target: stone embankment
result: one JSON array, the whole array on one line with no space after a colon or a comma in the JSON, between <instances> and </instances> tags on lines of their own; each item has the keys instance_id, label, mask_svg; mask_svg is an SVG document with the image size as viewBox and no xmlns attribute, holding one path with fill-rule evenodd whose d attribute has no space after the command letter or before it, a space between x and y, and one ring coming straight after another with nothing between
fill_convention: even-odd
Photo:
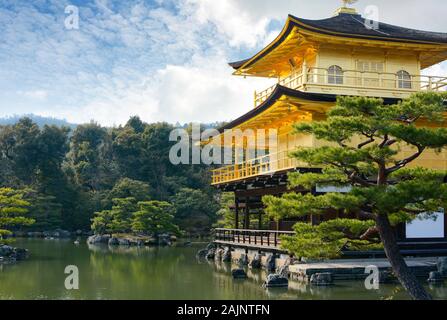
<instances>
[{"instance_id":1,"label":"stone embankment","mask_svg":"<svg viewBox=\"0 0 447 320\"><path fill-rule=\"evenodd\" d=\"M206 248L199 251L196 257L221 262L232 262L232 275L234 279L245 279L247 270L264 268L268 274L263 287L287 287L289 279L295 281L307 283L316 286L329 286L338 281L355 280L365 280L371 273L370 269L373 265L379 271L377 280L381 283L387 283L396 281L389 263L386 259L341 260L315 261L301 261L284 254L265 252L235 248L210 243ZM430 258L407 258L406 262L416 276L431 283L442 283L447 277L447 257L434 257Z\"/></svg>"},{"instance_id":2,"label":"stone embankment","mask_svg":"<svg viewBox=\"0 0 447 320\"><path fill-rule=\"evenodd\" d=\"M14 247L6 245L0 245L0 264L5 263L12 263L26 259L28 256L28 250Z\"/></svg>"},{"instance_id":3,"label":"stone embankment","mask_svg":"<svg viewBox=\"0 0 447 320\"><path fill-rule=\"evenodd\" d=\"M152 237L144 236L122 235L93 235L87 238L87 244L92 245L98 245L121 246L136 246L140 247L145 246L170 246L177 241L177 237L173 235L165 234Z\"/></svg>"}]
</instances>

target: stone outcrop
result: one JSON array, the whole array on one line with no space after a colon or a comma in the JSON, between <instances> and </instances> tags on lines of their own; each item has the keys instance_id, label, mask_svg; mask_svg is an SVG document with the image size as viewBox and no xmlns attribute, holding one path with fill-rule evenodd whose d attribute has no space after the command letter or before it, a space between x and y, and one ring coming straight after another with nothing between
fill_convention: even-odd
<instances>
[{"instance_id":1,"label":"stone outcrop","mask_svg":"<svg viewBox=\"0 0 447 320\"><path fill-rule=\"evenodd\" d=\"M171 235L167 234L160 234L162 235L158 235L158 245L163 246L171 246L172 244L172 240Z\"/></svg>"},{"instance_id":2,"label":"stone outcrop","mask_svg":"<svg viewBox=\"0 0 447 320\"><path fill-rule=\"evenodd\" d=\"M118 241L119 245L122 246L130 246L131 243L130 243L129 239L125 238L119 238Z\"/></svg>"},{"instance_id":3,"label":"stone outcrop","mask_svg":"<svg viewBox=\"0 0 447 320\"><path fill-rule=\"evenodd\" d=\"M272 274L268 275L266 280L263 285L264 288L283 287L283 288L288 287L288 278L280 274Z\"/></svg>"},{"instance_id":4,"label":"stone outcrop","mask_svg":"<svg viewBox=\"0 0 447 320\"><path fill-rule=\"evenodd\" d=\"M231 262L232 257L231 256L231 248L227 247L225 247L222 254L222 262Z\"/></svg>"},{"instance_id":5,"label":"stone outcrop","mask_svg":"<svg viewBox=\"0 0 447 320\"><path fill-rule=\"evenodd\" d=\"M320 286L325 286L332 285L333 283L333 278L331 273L316 273L312 275L310 279L310 283L313 285Z\"/></svg>"},{"instance_id":6,"label":"stone outcrop","mask_svg":"<svg viewBox=\"0 0 447 320\"><path fill-rule=\"evenodd\" d=\"M199 258L205 258L209 260L214 260L216 255L217 247L214 243L213 244L212 242L208 244L206 248L201 250L197 252L196 257Z\"/></svg>"},{"instance_id":7,"label":"stone outcrop","mask_svg":"<svg viewBox=\"0 0 447 320\"><path fill-rule=\"evenodd\" d=\"M154 238L147 238L137 237L129 235L130 236L116 237L117 236L112 237L109 235L93 235L87 238L87 243L91 245L98 245L107 244L110 246L125 246L123 247L135 246L139 247L147 245L148 246L155 246L159 245L159 241Z\"/></svg>"},{"instance_id":8,"label":"stone outcrop","mask_svg":"<svg viewBox=\"0 0 447 320\"><path fill-rule=\"evenodd\" d=\"M207 259L209 260L213 260L215 257L216 252L216 248L211 248L209 249L208 250L206 256Z\"/></svg>"},{"instance_id":9,"label":"stone outcrop","mask_svg":"<svg viewBox=\"0 0 447 320\"><path fill-rule=\"evenodd\" d=\"M256 253L251 261L250 260L249 267L252 269L261 269L262 267L261 255L258 252L257 255Z\"/></svg>"},{"instance_id":10,"label":"stone outcrop","mask_svg":"<svg viewBox=\"0 0 447 320\"><path fill-rule=\"evenodd\" d=\"M197 258L205 258L207 256L208 252L208 250L206 249L202 249L198 251L196 255Z\"/></svg>"},{"instance_id":11,"label":"stone outcrop","mask_svg":"<svg viewBox=\"0 0 447 320\"><path fill-rule=\"evenodd\" d=\"M89 237L88 236L87 243L93 245L108 244L111 237L109 236L111 235L94 235Z\"/></svg>"},{"instance_id":12,"label":"stone outcrop","mask_svg":"<svg viewBox=\"0 0 447 320\"><path fill-rule=\"evenodd\" d=\"M5 262L7 263L19 261L26 259L28 256L28 250L19 248L12 247L7 245L0 245L0 262Z\"/></svg>"},{"instance_id":13,"label":"stone outcrop","mask_svg":"<svg viewBox=\"0 0 447 320\"><path fill-rule=\"evenodd\" d=\"M278 268L277 274L282 275L282 276L288 278L289 276L289 267L292 263L292 259L290 258L291 257L287 258L282 266Z\"/></svg>"},{"instance_id":14,"label":"stone outcrop","mask_svg":"<svg viewBox=\"0 0 447 320\"><path fill-rule=\"evenodd\" d=\"M269 254L266 260L265 266L266 270L270 272L271 271L275 271L276 267L276 258L275 254Z\"/></svg>"},{"instance_id":15,"label":"stone outcrop","mask_svg":"<svg viewBox=\"0 0 447 320\"><path fill-rule=\"evenodd\" d=\"M247 266L249 264L249 260L247 254L241 254L241 255L237 262L238 262L238 265L242 267Z\"/></svg>"},{"instance_id":16,"label":"stone outcrop","mask_svg":"<svg viewBox=\"0 0 447 320\"><path fill-rule=\"evenodd\" d=\"M114 237L110 238L108 241L108 245L111 246L117 246L119 245L119 241L118 238Z\"/></svg>"}]
</instances>

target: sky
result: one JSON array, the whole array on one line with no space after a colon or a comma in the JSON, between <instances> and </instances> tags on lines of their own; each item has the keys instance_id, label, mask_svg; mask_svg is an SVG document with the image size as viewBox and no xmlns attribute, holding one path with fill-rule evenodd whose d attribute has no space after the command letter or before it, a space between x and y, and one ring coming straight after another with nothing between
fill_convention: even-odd
<instances>
[{"instance_id":1,"label":"sky","mask_svg":"<svg viewBox=\"0 0 447 320\"><path fill-rule=\"evenodd\" d=\"M275 83L270 79L232 77L232 70L227 63L252 56L275 38L279 33L289 13L303 18L321 19L330 17L343 1L335 0L130 0L126 1L102 0L0 0L0 117L29 113L60 118L75 123L84 123L93 120L108 126L124 124L130 116L137 115L146 122L166 121L172 123L229 121L253 108L253 90L262 90ZM447 32L447 2L443 0L405 0L405 7L402 0L361 0L353 6L362 14L370 4L378 7L380 21L417 29L442 32ZM447 62L426 71L433 75L447 75ZM79 12L78 29L72 18L74 11L67 9L74 8Z\"/></svg>"}]
</instances>

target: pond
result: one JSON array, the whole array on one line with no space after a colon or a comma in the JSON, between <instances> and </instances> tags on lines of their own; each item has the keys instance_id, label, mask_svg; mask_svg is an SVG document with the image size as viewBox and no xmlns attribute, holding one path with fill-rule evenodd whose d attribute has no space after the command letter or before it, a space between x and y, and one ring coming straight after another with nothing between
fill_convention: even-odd
<instances>
[{"instance_id":1,"label":"pond","mask_svg":"<svg viewBox=\"0 0 447 320\"><path fill-rule=\"evenodd\" d=\"M282 299L383 299L387 298L402 299L409 298L398 285L381 285L380 290L366 290L362 282L338 282L335 286L318 288L291 281L289 290L279 289L266 290L261 287L266 275L264 271L248 271L249 278L245 280L233 280L231 276L231 265L197 260L194 254L206 244L195 244L191 247L149 248L127 248L89 247L84 240L77 246L70 240L17 239L15 246L29 249L31 255L28 260L12 265L0 265L0 299L173 299L221 299L225 300ZM64 283L67 276L64 272L67 265L76 265L79 270L79 290L66 290ZM438 299L447 299L447 286L430 286L429 291Z\"/></svg>"}]
</instances>

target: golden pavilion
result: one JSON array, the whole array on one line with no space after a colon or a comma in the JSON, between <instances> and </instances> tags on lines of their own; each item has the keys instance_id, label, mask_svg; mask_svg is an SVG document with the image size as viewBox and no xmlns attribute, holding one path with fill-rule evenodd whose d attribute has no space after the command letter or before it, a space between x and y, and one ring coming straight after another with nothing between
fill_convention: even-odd
<instances>
[{"instance_id":1,"label":"golden pavilion","mask_svg":"<svg viewBox=\"0 0 447 320\"><path fill-rule=\"evenodd\" d=\"M290 157L289 153L297 147L318 147L321 143L312 136L293 134L292 124L302 121L318 121L324 119L327 111L335 104L338 95L380 97L387 104L393 104L419 91L442 91L447 89L447 77L424 75L423 70L447 60L447 33L430 32L410 29L365 19L352 8L343 6L332 17L321 20L308 20L289 15L281 32L272 43L250 58L230 64L236 76L276 78L277 82L274 86L255 93L253 109L221 128L221 132L227 129L256 130L277 129L276 152L267 151L265 156L253 158L245 156L243 162L215 169L212 173L212 185L223 191L235 194L236 229L252 229L289 230L296 221L284 221L262 225L262 195L280 195L287 192L287 174L294 171L307 172L312 169ZM447 239L446 234L447 225L443 214L433 226L421 225L418 230L401 229L400 239ZM415 164L436 169L447 169L447 150L439 153L428 151ZM299 190L303 192L329 192L326 190ZM309 217L309 221L317 223L318 217ZM409 149L402 148L402 153L412 153Z\"/></svg>"}]
</instances>

